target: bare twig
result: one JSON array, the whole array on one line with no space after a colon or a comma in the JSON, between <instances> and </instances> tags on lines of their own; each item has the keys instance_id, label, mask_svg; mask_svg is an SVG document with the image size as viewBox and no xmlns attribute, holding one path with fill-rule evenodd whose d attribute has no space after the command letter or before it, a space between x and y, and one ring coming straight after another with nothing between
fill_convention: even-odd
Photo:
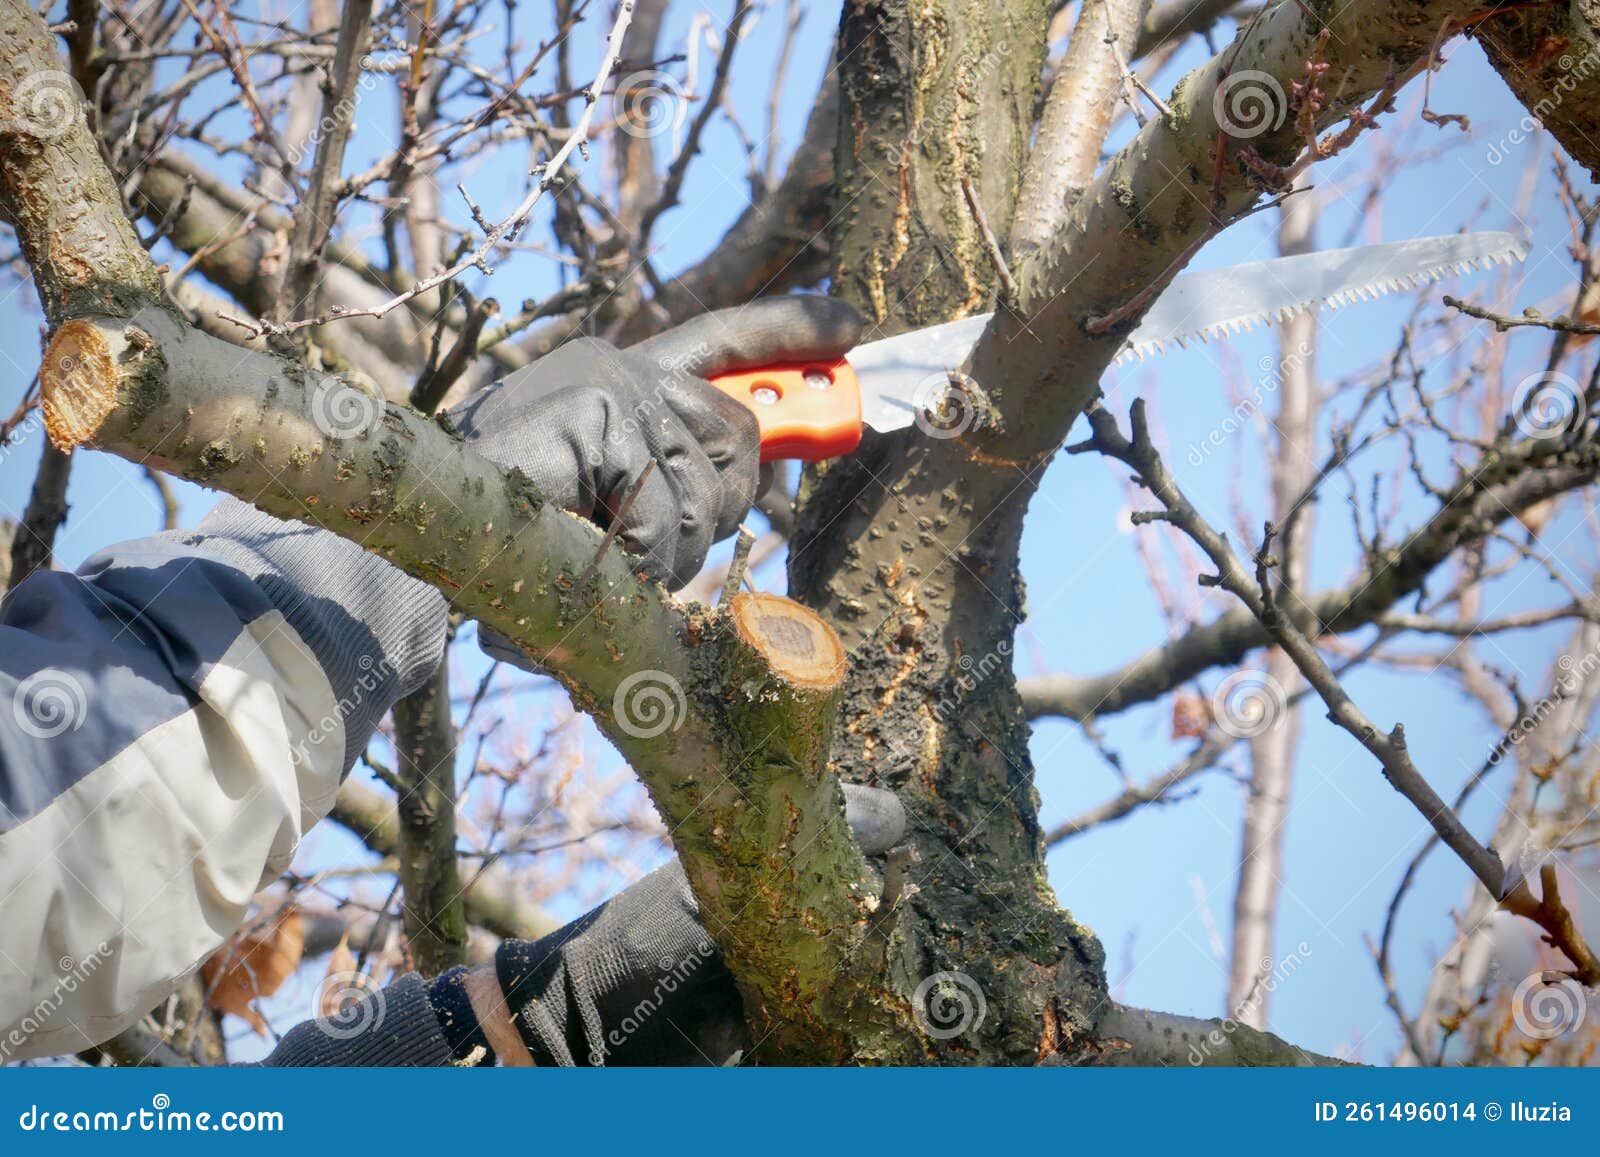
<instances>
[{"instance_id":1,"label":"bare twig","mask_svg":"<svg viewBox=\"0 0 1600 1157\"><path fill-rule=\"evenodd\" d=\"M356 317L382 317L406 303L450 281L472 268L491 274L487 259L502 242L515 238L528 223L533 209L547 191L560 186L562 173L572 153L586 143L595 108L620 54L621 41L632 18L633 0L622 0L594 80L584 92L585 107L566 139L550 160L535 168L535 185L506 218L486 230L482 241L471 252L380 303L367 308L334 307L322 315L281 323L261 320L255 332L288 333L338 320Z\"/></svg>"},{"instance_id":2,"label":"bare twig","mask_svg":"<svg viewBox=\"0 0 1600 1157\"><path fill-rule=\"evenodd\" d=\"M1015 308L1018 303L1018 291L1016 282L1008 266L1002 249L990 225L971 177L962 173L961 186L967 206L977 229L986 254L995 273L1001 300L1009 308Z\"/></svg>"},{"instance_id":3,"label":"bare twig","mask_svg":"<svg viewBox=\"0 0 1600 1157\"><path fill-rule=\"evenodd\" d=\"M740 525L734 551L718 602L719 609L726 610L743 584L749 565L751 550L756 541L756 537L746 526Z\"/></svg>"},{"instance_id":4,"label":"bare twig","mask_svg":"<svg viewBox=\"0 0 1600 1157\"><path fill-rule=\"evenodd\" d=\"M1461 300L1451 295L1443 295L1444 304L1468 316L1491 322L1498 333L1521 327L1535 327L1557 332L1581 335L1600 335L1600 325L1577 320L1565 315L1547 318L1531 307L1517 317L1496 313L1487 309Z\"/></svg>"}]
</instances>

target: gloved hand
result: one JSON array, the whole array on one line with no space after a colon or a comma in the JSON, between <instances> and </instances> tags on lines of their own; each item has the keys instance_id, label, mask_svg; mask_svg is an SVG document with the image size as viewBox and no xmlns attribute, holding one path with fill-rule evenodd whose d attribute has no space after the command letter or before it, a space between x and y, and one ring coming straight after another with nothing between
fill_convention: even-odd
<instances>
[{"instance_id":1,"label":"gloved hand","mask_svg":"<svg viewBox=\"0 0 1600 1157\"><path fill-rule=\"evenodd\" d=\"M507 940L497 950L495 968L506 1005L513 1012L524 1043L538 1065L698 1065L723 1063L743 1046L744 1021L738 991L716 948L698 918L698 908L680 864L674 860L578 920L536 942ZM849 784L844 786L846 818L864 854L882 854L899 842L905 832L905 811L892 792ZM430 998L460 1057L484 1040L466 1006L464 969L455 969L431 982Z\"/></svg>"},{"instance_id":2,"label":"gloved hand","mask_svg":"<svg viewBox=\"0 0 1600 1157\"><path fill-rule=\"evenodd\" d=\"M617 515L624 498L652 458L657 465L627 512L619 539L640 557L640 568L676 590L698 573L713 542L732 533L755 500L759 470L757 424L749 410L705 382L706 377L777 362L833 360L844 355L859 339L862 320L847 303L820 296L783 296L705 315L623 351L595 338L571 341L448 412L477 452L501 465L520 467L553 502L606 528Z\"/></svg>"}]
</instances>

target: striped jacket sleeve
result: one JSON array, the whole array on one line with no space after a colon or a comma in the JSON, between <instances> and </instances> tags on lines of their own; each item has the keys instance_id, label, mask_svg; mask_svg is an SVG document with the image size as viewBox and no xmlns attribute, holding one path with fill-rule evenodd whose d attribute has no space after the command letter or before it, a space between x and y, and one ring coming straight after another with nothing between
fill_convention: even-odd
<instances>
[{"instance_id":1,"label":"striped jacket sleeve","mask_svg":"<svg viewBox=\"0 0 1600 1157\"><path fill-rule=\"evenodd\" d=\"M161 1001L239 926L257 889L286 869L305 830L328 812L343 776L392 702L422 682L441 658L446 610L438 593L331 533L274 520L228 498L193 533L160 535L102 552L76 573L36 573L0 601L0 1061L77 1051L115 1035Z\"/></svg>"}]
</instances>

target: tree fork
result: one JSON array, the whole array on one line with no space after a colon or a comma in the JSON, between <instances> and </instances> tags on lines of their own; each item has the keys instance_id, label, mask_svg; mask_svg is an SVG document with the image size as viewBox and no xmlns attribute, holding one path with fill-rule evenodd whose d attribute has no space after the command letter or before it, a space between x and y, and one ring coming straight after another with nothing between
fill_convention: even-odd
<instances>
[{"instance_id":1,"label":"tree fork","mask_svg":"<svg viewBox=\"0 0 1600 1157\"><path fill-rule=\"evenodd\" d=\"M382 403L347 383L267 353L243 351L184 325L163 308L147 305L130 317L76 317L57 328L41 368L42 402L51 439L63 447L89 445L246 498L269 514L333 530L446 592L456 607L510 637L568 688L643 778L673 835L705 918L767 1039L764 1049L785 1061L912 1060L921 1055L908 1006L883 998L884 957L856 952L876 904L877 884L844 822L842 793L825 764L842 649L821 620L772 596L738 596L726 617L677 605L660 587L634 576L624 551L599 551L601 536L591 524L547 505L525 477L477 457L455 433L409 409ZM680 699L666 728L631 717L632 695L651 681ZM371 420L338 433L327 429L365 408ZM853 1015L831 1015L844 1003Z\"/></svg>"}]
</instances>

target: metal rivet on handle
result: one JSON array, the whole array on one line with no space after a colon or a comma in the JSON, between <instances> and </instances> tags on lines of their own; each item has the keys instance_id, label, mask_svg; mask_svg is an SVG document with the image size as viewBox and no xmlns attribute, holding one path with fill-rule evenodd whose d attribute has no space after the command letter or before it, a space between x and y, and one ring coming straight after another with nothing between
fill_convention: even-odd
<instances>
[{"instance_id":1,"label":"metal rivet on handle","mask_svg":"<svg viewBox=\"0 0 1600 1157\"><path fill-rule=\"evenodd\" d=\"M758 383L752 387L752 397L755 402L766 405L774 405L778 403L781 396L779 390L773 385L769 383Z\"/></svg>"},{"instance_id":2,"label":"metal rivet on handle","mask_svg":"<svg viewBox=\"0 0 1600 1157\"><path fill-rule=\"evenodd\" d=\"M811 369L804 372L803 379L806 385L814 389L828 389L834 384L833 379L826 370L818 369Z\"/></svg>"}]
</instances>

